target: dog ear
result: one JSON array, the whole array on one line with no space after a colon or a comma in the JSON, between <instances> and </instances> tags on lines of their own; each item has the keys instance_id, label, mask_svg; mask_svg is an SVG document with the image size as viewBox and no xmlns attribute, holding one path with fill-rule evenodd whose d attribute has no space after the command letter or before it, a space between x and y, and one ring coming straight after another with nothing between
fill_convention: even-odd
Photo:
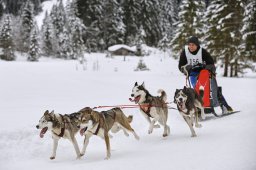
<instances>
[{"instance_id":1,"label":"dog ear","mask_svg":"<svg viewBox=\"0 0 256 170\"><path fill-rule=\"evenodd\" d=\"M134 86L138 86L138 85L137 81Z\"/></svg>"},{"instance_id":2,"label":"dog ear","mask_svg":"<svg viewBox=\"0 0 256 170\"><path fill-rule=\"evenodd\" d=\"M92 118L95 122L98 122L99 120L99 116L97 112L92 110L90 114L91 114Z\"/></svg>"},{"instance_id":3,"label":"dog ear","mask_svg":"<svg viewBox=\"0 0 256 170\"><path fill-rule=\"evenodd\" d=\"M45 115L49 114L49 111L47 109L44 114Z\"/></svg>"},{"instance_id":4,"label":"dog ear","mask_svg":"<svg viewBox=\"0 0 256 170\"><path fill-rule=\"evenodd\" d=\"M144 82L140 85L143 86L145 89L145 85Z\"/></svg>"},{"instance_id":5,"label":"dog ear","mask_svg":"<svg viewBox=\"0 0 256 170\"><path fill-rule=\"evenodd\" d=\"M175 97L179 90L177 89L176 89L174 97L174 103L177 104L177 102L175 98Z\"/></svg>"},{"instance_id":6,"label":"dog ear","mask_svg":"<svg viewBox=\"0 0 256 170\"><path fill-rule=\"evenodd\" d=\"M54 114L54 110L53 109L50 113L50 114Z\"/></svg>"}]
</instances>

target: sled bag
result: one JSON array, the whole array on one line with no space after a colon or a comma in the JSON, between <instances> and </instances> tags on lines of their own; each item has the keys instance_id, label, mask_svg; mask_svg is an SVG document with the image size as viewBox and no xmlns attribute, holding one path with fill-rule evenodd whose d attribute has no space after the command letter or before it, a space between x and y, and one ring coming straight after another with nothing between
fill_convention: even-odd
<instances>
[{"instance_id":1,"label":"sled bag","mask_svg":"<svg viewBox=\"0 0 256 170\"><path fill-rule=\"evenodd\" d=\"M218 99L218 93L219 95L218 91L220 87L218 87L217 82L215 77L212 77L210 80L210 97L211 105L212 107L216 107L220 106Z\"/></svg>"},{"instance_id":2,"label":"sled bag","mask_svg":"<svg viewBox=\"0 0 256 170\"><path fill-rule=\"evenodd\" d=\"M204 69L200 71L196 85L195 89L198 94L199 94L199 90L200 86L203 86L204 88L204 94L203 99L204 105L202 106L206 107L210 107L211 106L210 103L210 74L208 70Z\"/></svg>"}]
</instances>

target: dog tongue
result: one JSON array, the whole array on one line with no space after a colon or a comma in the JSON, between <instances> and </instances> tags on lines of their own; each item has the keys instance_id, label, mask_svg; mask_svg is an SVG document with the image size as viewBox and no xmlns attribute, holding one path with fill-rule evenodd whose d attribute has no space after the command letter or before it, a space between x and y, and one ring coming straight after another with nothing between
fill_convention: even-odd
<instances>
[{"instance_id":1,"label":"dog tongue","mask_svg":"<svg viewBox=\"0 0 256 170\"><path fill-rule=\"evenodd\" d=\"M40 137L43 138L44 136L44 135L48 129L48 127L44 127L41 131L40 133Z\"/></svg>"},{"instance_id":2,"label":"dog tongue","mask_svg":"<svg viewBox=\"0 0 256 170\"><path fill-rule=\"evenodd\" d=\"M138 96L134 99L135 103L138 103L140 99L140 96Z\"/></svg>"},{"instance_id":3,"label":"dog tongue","mask_svg":"<svg viewBox=\"0 0 256 170\"><path fill-rule=\"evenodd\" d=\"M140 98L140 96L138 96L133 99L129 98L130 101L133 102L138 103L138 102Z\"/></svg>"},{"instance_id":4,"label":"dog tongue","mask_svg":"<svg viewBox=\"0 0 256 170\"><path fill-rule=\"evenodd\" d=\"M83 128L80 130L80 134L82 137L84 133L87 129L87 127Z\"/></svg>"}]
</instances>

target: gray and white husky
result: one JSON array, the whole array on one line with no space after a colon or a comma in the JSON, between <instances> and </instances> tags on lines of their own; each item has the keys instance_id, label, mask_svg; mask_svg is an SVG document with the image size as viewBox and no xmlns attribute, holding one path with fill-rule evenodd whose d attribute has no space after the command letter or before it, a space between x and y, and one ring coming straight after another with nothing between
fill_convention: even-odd
<instances>
[{"instance_id":1,"label":"gray and white husky","mask_svg":"<svg viewBox=\"0 0 256 170\"><path fill-rule=\"evenodd\" d=\"M39 123L36 127L37 129L41 129L40 133L40 137L43 138L45 133L49 130L52 134L53 144L53 151L51 156L50 159L55 159L56 155L57 145L58 147L58 142L60 138L65 138L70 140L74 146L77 157L78 158L82 157L81 156L79 148L75 135L79 130L79 124L80 112L69 114L67 114L63 115L54 113L54 111L50 112L47 109L44 114L39 121Z\"/></svg>"},{"instance_id":2,"label":"gray and white husky","mask_svg":"<svg viewBox=\"0 0 256 170\"><path fill-rule=\"evenodd\" d=\"M164 127L163 137L167 137L170 133L170 129L168 125L167 126L168 112L168 108L166 103L167 97L166 91L162 90L163 89L158 90L158 93L162 95L158 96L152 96L145 87L144 82L140 85L136 82L132 90L131 97L133 97L133 99L129 99L134 102L140 106L140 110L143 115L149 123L150 125L148 131L149 135L153 132L153 128L157 128L161 127L157 124L157 122Z\"/></svg>"},{"instance_id":3,"label":"gray and white husky","mask_svg":"<svg viewBox=\"0 0 256 170\"><path fill-rule=\"evenodd\" d=\"M176 89L176 91L174 97L174 101L177 105L177 107L180 113L181 114L188 125L191 131L191 137L195 137L196 135L194 128L193 127L195 122L195 127L200 128L201 126L198 122L198 107L201 111L201 115L202 119L205 119L202 96L203 96L203 87L200 87L200 95L198 95L196 91L194 89L185 87L182 89Z\"/></svg>"}]
</instances>

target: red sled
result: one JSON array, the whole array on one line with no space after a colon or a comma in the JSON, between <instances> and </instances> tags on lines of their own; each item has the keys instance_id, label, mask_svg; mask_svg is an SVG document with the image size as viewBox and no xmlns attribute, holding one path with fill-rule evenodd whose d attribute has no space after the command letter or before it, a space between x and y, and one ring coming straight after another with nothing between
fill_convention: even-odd
<instances>
[{"instance_id":1,"label":"red sled","mask_svg":"<svg viewBox=\"0 0 256 170\"><path fill-rule=\"evenodd\" d=\"M203 87L204 91L203 100L203 104L205 112L206 113L211 113L218 117L220 117L215 113L214 108L220 106L222 110L222 113L226 113L227 112L232 114L233 113L237 113L230 107L222 94L222 88L218 86L215 76L208 70L204 69L202 70L201 70L198 76L196 84L194 89L199 95L199 89Z\"/></svg>"},{"instance_id":2,"label":"red sled","mask_svg":"<svg viewBox=\"0 0 256 170\"><path fill-rule=\"evenodd\" d=\"M199 75L198 78L195 88L196 91L199 95L199 89L203 87L204 91L203 102L203 106L206 107L211 107L210 96L210 72L208 70L204 69L202 70L201 70Z\"/></svg>"}]
</instances>

